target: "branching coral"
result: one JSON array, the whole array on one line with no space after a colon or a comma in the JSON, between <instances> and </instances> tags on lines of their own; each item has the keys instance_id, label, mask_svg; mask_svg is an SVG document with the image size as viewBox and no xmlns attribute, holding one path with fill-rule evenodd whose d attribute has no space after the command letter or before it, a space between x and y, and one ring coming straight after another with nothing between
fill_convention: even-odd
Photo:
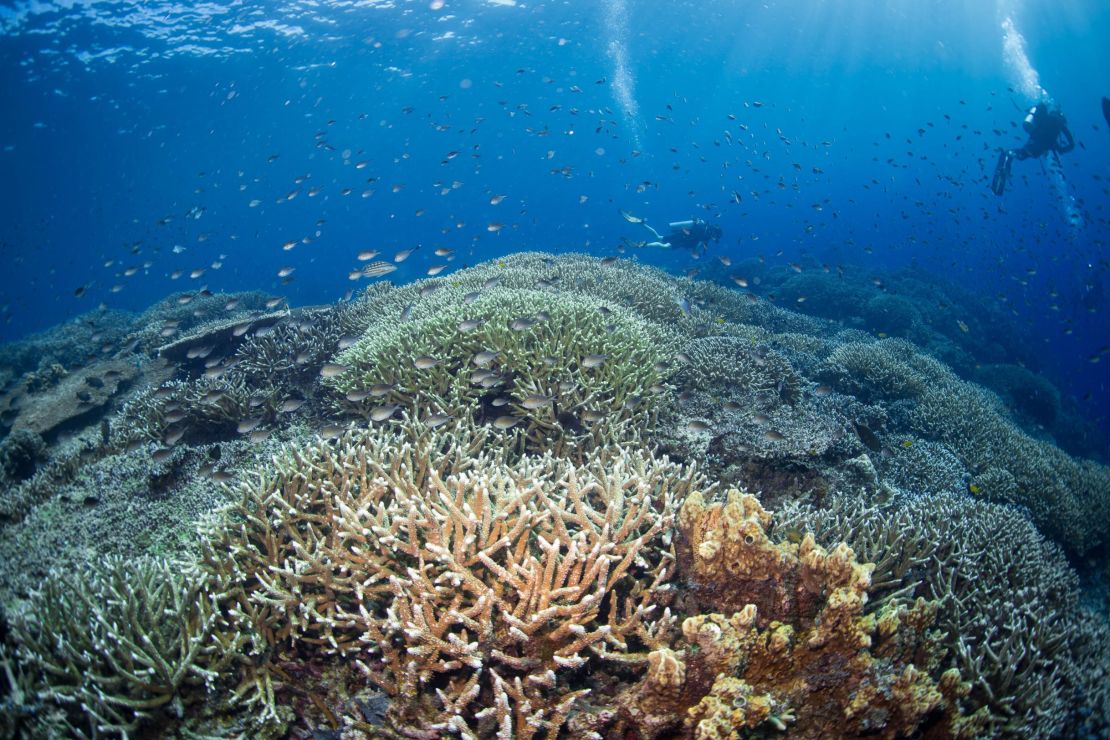
<instances>
[{"instance_id":1,"label":"branching coral","mask_svg":"<svg viewBox=\"0 0 1110 740\"><path fill-rule=\"evenodd\" d=\"M157 560L126 561L110 558L91 564L84 572L49 577L35 595L12 615L12 629L21 662L33 671L36 697L67 712L69 728L75 735L95 737L103 733L129 734L166 727L182 720L187 705L204 701L215 692L220 681L238 665L251 665L246 655L250 647L247 633L223 628L218 587L212 578L182 571L177 563ZM259 716L259 727L265 726L266 718Z\"/></svg>"},{"instance_id":2,"label":"branching coral","mask_svg":"<svg viewBox=\"0 0 1110 740\"><path fill-rule=\"evenodd\" d=\"M591 692L573 680L576 672L598 659L637 664L673 623L665 609L674 565L668 535L678 499L695 483L692 471L619 449L596 454L581 468L548 456L523 458L509 467L479 449L484 431L460 440L432 433L415 442L402 442L382 432L346 438L335 448L323 443L302 451L290 450L274 460L274 472L247 486L230 522L216 534L206 567L240 583L241 614L253 613L259 630L275 643L286 639L321 651L348 657L395 699L390 713L397 724L471 736L530 737L538 733L554 737L577 702Z\"/></svg>"},{"instance_id":3,"label":"branching coral","mask_svg":"<svg viewBox=\"0 0 1110 740\"><path fill-rule=\"evenodd\" d=\"M465 421L517 423L527 450L565 452L565 448L595 446L624 424L639 430L647 425L655 408L660 371L655 365L669 358L675 342L671 332L637 318L635 314L584 296L564 296L549 292L496 287L468 302L457 288L443 288L435 295L454 296L453 303L438 297L439 309L421 318L378 322L362 339L337 359L348 370L330 381L343 397L342 409L374 420L374 409L400 407L423 419L444 413L448 428ZM377 386L384 390L376 395L370 392Z\"/></svg>"}]
</instances>

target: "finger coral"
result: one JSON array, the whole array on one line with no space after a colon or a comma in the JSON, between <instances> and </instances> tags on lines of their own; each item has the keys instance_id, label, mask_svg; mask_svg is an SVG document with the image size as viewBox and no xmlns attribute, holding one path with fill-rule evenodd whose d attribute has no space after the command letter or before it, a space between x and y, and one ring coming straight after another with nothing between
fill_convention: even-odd
<instances>
[{"instance_id":1,"label":"finger coral","mask_svg":"<svg viewBox=\"0 0 1110 740\"><path fill-rule=\"evenodd\" d=\"M214 581L199 574L184 572L173 562L149 559L132 562L108 557L73 575L54 574L33 597L10 617L21 664L29 674L36 699L62 713L52 718L55 731L64 727L65 734L82 738L167 730L183 720L187 706L203 702L215 694L221 681L246 659L249 637L241 631L223 629L219 593ZM264 726L268 718L259 715L256 731Z\"/></svg>"}]
</instances>

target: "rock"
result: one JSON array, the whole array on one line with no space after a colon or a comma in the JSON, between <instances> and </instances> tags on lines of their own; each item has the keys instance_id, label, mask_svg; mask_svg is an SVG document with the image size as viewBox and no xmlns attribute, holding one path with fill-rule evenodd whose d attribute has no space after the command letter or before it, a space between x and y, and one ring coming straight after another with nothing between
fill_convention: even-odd
<instances>
[{"instance_id":1,"label":"rock","mask_svg":"<svg viewBox=\"0 0 1110 740\"><path fill-rule=\"evenodd\" d=\"M9 403L18 412L11 421L12 431L24 429L35 433L50 441L63 431L81 428L99 419L111 399L135 379L140 370L126 360L113 359L104 361L70 372L55 385L39 393L30 393L25 388L12 392L16 395Z\"/></svg>"}]
</instances>

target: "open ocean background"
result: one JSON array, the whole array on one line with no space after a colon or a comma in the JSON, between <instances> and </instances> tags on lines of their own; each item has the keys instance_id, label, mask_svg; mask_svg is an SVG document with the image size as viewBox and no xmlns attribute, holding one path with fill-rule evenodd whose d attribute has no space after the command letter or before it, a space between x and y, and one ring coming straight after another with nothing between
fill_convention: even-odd
<instances>
[{"instance_id":1,"label":"open ocean background","mask_svg":"<svg viewBox=\"0 0 1110 740\"><path fill-rule=\"evenodd\" d=\"M402 282L424 277L440 246L456 251L448 271L522 249L616 255L621 244L646 237L621 209L657 226L697 216L721 225L725 236L704 258L625 245L624 256L722 282L747 270L833 270L887 282L900 271L954 283L1010 320L1002 330L1022 337L1019 361L1053 381L1076 414L1110 430L1107 378L1107 261L1110 137L1098 103L1110 90L1110 4L1094 0L1054 2L632 2L428 2L137 3L84 1L4 3L0 12L0 340L15 340L103 306L138 311L174 291L264 289L298 305L333 302L361 284L347 280L359 251L419 248L389 279ZM988 188L999 147L1021 146L1020 120L1041 88L1062 107L1078 143L1056 176L1033 161L1015 162L1013 187L999 200Z\"/></svg>"}]
</instances>

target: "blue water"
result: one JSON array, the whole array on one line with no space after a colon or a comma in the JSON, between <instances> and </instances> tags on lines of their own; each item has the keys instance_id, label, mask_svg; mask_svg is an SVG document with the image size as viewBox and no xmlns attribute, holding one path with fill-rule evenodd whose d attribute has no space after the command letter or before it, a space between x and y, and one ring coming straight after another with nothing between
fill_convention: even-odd
<instances>
[{"instance_id":1,"label":"blue water","mask_svg":"<svg viewBox=\"0 0 1110 740\"><path fill-rule=\"evenodd\" d=\"M450 269L523 249L615 254L622 240L644 240L646 231L620 217L622 208L656 225L697 216L721 224L725 237L702 262L727 254L735 263L760 254L770 266L835 264L854 274L885 275L906 267L955 282L1005 311L1027 342L1027 357L1090 419L1110 428L1106 382L1108 205L1110 138L1098 101L1110 92L1110 6L1101 1L866 3L856 2L445 2L128 3L22 2L0 8L0 255L0 340L19 338L101 306L140 310L172 291L265 289L297 305L334 301L361 284L346 279L359 251L420 247L391 279L423 278L440 246L456 251ZM1032 102L1030 73L1065 112L1080 146L1064 158L1061 181L1032 161L1015 163L1012 188L1000 200L987 188L999 146L1020 146L1020 118ZM693 265L688 254L628 247L625 254L683 272ZM1024 44L1021 59L1005 52L1005 19ZM276 275L283 267L296 268L287 284Z\"/></svg>"}]
</instances>

